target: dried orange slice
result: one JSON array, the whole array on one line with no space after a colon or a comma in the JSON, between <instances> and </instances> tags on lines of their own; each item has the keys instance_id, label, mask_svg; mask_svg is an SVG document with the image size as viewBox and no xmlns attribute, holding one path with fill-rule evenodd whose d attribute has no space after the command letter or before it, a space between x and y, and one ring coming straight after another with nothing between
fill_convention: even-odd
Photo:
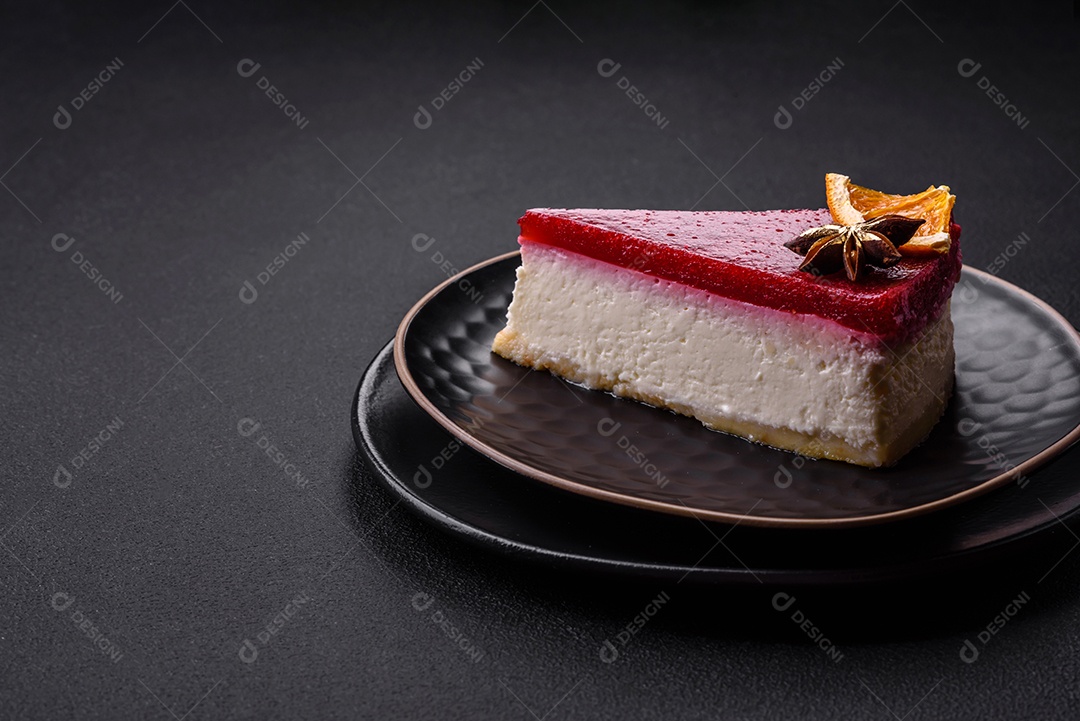
<instances>
[{"instance_id":1,"label":"dried orange slice","mask_svg":"<svg viewBox=\"0 0 1080 721\"><path fill-rule=\"evenodd\" d=\"M948 252L950 245L949 226L955 199L948 186L931 187L920 193L909 195L893 195L853 184L848 176L828 172L825 179L827 204L834 221L844 225L853 225L885 214L894 214L925 220L916 236L898 248L902 255L915 257L933 255Z\"/></svg>"}]
</instances>

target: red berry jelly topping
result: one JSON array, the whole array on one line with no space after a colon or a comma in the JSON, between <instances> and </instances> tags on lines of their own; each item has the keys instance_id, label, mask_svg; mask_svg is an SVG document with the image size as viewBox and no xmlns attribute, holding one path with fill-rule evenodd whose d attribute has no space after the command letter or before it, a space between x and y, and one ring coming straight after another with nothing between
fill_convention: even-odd
<instances>
[{"instance_id":1,"label":"red berry jelly topping","mask_svg":"<svg viewBox=\"0 0 1080 721\"><path fill-rule=\"evenodd\" d=\"M856 283L847 279L843 272L820 277L797 269L803 259L782 244L807 229L833 222L827 210L777 210L754 212L563 209L532 209L519 220L521 231L519 242L537 242L562 248L602 261L762 307L825 318L893 345L915 337L939 314L949 298L960 271L959 226L951 225L952 245L947 254L925 259L905 258L889 269L866 268Z\"/></svg>"}]
</instances>

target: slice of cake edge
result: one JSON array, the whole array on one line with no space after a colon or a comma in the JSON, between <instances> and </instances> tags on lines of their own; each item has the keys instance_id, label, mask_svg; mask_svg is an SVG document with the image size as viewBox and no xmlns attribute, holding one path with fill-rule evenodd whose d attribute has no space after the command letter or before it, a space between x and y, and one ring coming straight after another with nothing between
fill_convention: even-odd
<instances>
[{"instance_id":1,"label":"slice of cake edge","mask_svg":"<svg viewBox=\"0 0 1080 721\"><path fill-rule=\"evenodd\" d=\"M893 464L925 438L945 412L954 384L952 326L947 300L914 339L891 344L828 319L765 308L585 256L577 252L521 237L521 261L506 327L494 339L492 351L520 365L552 372L570 381L694 417L711 428L813 458L828 458L873 467Z\"/></svg>"}]
</instances>

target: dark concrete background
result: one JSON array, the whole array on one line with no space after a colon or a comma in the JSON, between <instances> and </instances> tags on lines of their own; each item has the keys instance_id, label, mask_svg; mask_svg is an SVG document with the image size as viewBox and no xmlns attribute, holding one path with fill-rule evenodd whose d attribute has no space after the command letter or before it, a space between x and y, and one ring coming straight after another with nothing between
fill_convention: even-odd
<instances>
[{"instance_id":1,"label":"dark concrete background","mask_svg":"<svg viewBox=\"0 0 1080 721\"><path fill-rule=\"evenodd\" d=\"M947 182L957 194L966 262L1028 288L1078 324L1077 249L1080 53L1074 7L986 4L963 8L921 2L577 6L553 1L455 6L216 4L168 1L108 8L37 4L9 9L1 26L0 263L3 482L0 486L0 718L773 718L956 718L1076 716L1080 559L1068 535L1030 566L1047 577L1038 585L1005 573L980 591L972 611L931 587L900 604L866 596L874 633L850 632L838 618L828 630L845 654L836 664L760 596L676 596L612 665L596 653L659 593L656 587L601 583L517 566L446 538L399 510L359 466L347 419L359 374L413 302L446 275L409 243L417 232L434 237L450 266L461 268L514 247L517 217L529 206L579 206L728 209L820 206L823 172L837 170L871 186L904 193ZM1031 598L968 665L957 652L1022 592ZM474 661L411 600L420 592L483 656ZM257 87L265 76L306 120L300 128ZM625 76L666 120L660 128L617 85ZM257 276L303 232L308 239L264 285ZM469 65L480 68L440 110L431 101ZM839 69L800 110L791 102L832 64ZM1019 125L979 85L994 85L1024 119ZM257 444L264 435L281 451L279 466ZM263 424L251 437L237 431L243 418ZM432 114L426 130L413 123L421 104ZM240 301L245 280L259 291L254 303ZM782 104L792 113L788 129L773 121ZM244 58L261 65L249 78L237 72ZM607 58L621 65L610 78L596 69ZM72 117L66 129L53 122L62 104Z\"/></svg>"}]
</instances>

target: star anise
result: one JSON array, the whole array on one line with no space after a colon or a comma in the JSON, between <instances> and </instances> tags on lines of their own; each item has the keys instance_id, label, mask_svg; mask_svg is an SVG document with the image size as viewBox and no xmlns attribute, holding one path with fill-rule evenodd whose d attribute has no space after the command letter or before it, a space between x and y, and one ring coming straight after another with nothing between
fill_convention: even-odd
<instances>
[{"instance_id":1,"label":"star anise","mask_svg":"<svg viewBox=\"0 0 1080 721\"><path fill-rule=\"evenodd\" d=\"M855 282L866 265L884 268L890 267L902 259L897 247L911 239L917 230L925 221L921 219L913 219L898 215L885 215L864 222L848 226L831 224L810 229L784 244L786 248L806 257L798 269L816 274L830 274L843 269L850 280Z\"/></svg>"}]
</instances>

